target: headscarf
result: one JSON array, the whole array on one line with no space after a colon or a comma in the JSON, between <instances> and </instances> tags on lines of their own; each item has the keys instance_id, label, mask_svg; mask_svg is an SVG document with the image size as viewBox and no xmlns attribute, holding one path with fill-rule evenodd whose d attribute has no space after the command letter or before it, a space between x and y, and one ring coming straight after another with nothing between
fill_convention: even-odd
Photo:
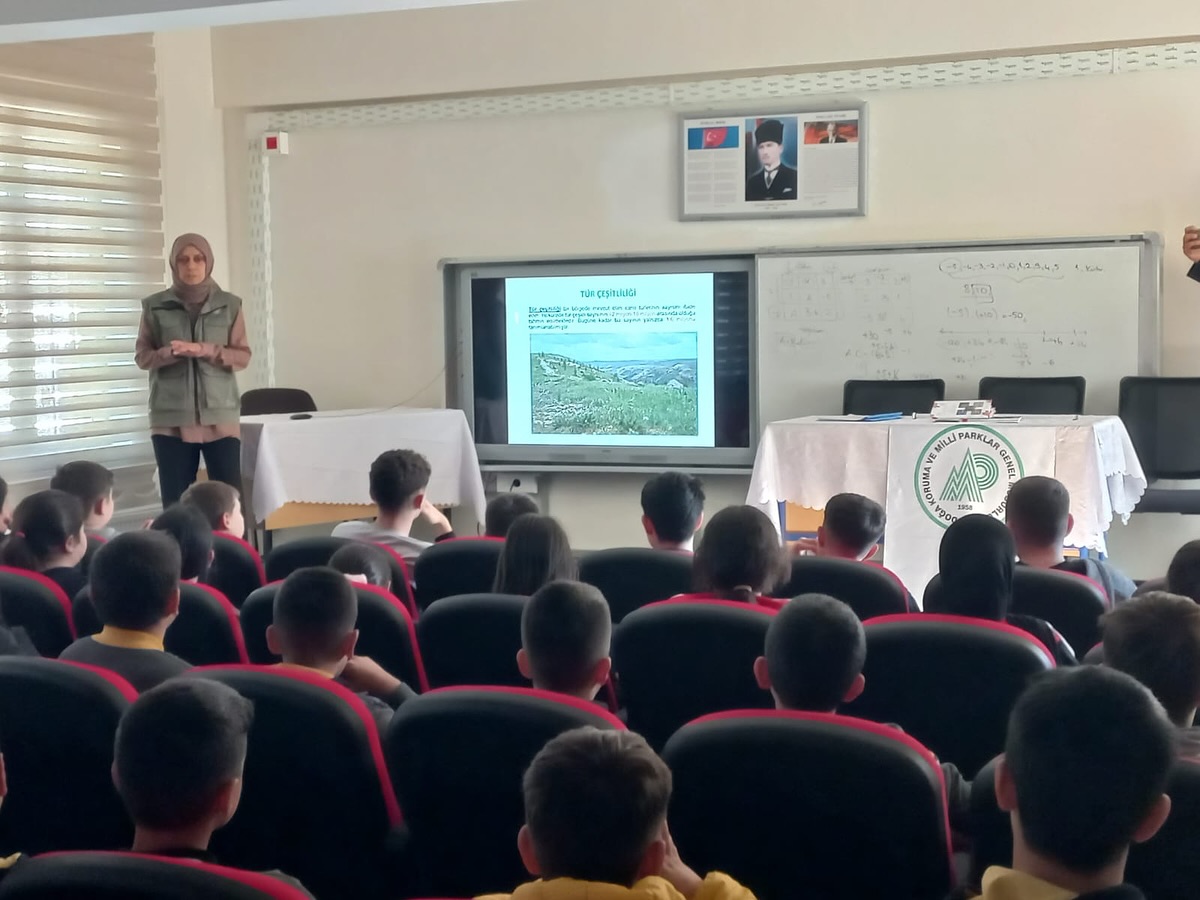
<instances>
[{"instance_id":1,"label":"headscarf","mask_svg":"<svg viewBox=\"0 0 1200 900\"><path fill-rule=\"evenodd\" d=\"M212 277L214 263L211 245L203 236L193 233L187 233L177 237L172 246L169 262L173 277L173 291L187 306L198 306L203 304L218 286ZM206 263L205 279L197 285L187 285L181 280L178 270L178 257L187 246L193 246L204 255Z\"/></svg>"},{"instance_id":2,"label":"headscarf","mask_svg":"<svg viewBox=\"0 0 1200 900\"><path fill-rule=\"evenodd\" d=\"M1011 603L1016 550L1012 536L1006 525L990 516L975 514L960 518L947 529L941 542L939 553L941 588L936 608L928 611L1000 621L1006 618Z\"/></svg>"}]
</instances>

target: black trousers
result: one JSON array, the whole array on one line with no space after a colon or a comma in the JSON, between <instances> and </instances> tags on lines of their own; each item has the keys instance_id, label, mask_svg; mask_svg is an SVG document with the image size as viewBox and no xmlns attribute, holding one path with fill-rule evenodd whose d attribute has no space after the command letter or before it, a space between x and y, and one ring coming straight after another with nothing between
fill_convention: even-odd
<instances>
[{"instance_id":1,"label":"black trousers","mask_svg":"<svg viewBox=\"0 0 1200 900\"><path fill-rule=\"evenodd\" d=\"M201 454L203 454L209 480L225 482L242 492L240 460L241 446L240 439L231 437L201 444L185 442L179 437L152 434L152 442L159 474L161 496L164 509L177 502L183 494L196 480Z\"/></svg>"}]
</instances>

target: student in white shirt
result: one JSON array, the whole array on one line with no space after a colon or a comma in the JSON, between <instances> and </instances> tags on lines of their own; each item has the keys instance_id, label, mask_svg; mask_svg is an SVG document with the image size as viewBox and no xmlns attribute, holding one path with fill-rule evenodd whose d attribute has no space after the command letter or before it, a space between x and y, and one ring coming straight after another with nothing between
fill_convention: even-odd
<instances>
[{"instance_id":1,"label":"student in white shirt","mask_svg":"<svg viewBox=\"0 0 1200 900\"><path fill-rule=\"evenodd\" d=\"M373 522L354 521L341 523L333 529L333 536L389 546L411 564L430 543L409 536L413 525L419 517L425 519L432 527L438 541L454 537L452 527L446 516L426 499L425 493L431 474L430 464L422 455L410 450L391 450L383 453L372 464L370 472L370 496L378 508L378 515Z\"/></svg>"}]
</instances>

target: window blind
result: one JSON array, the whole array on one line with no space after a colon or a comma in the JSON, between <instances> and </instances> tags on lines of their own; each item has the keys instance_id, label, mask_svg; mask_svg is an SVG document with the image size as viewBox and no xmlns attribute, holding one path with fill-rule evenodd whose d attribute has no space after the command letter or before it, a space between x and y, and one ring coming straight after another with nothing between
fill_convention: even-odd
<instances>
[{"instance_id":1,"label":"window blind","mask_svg":"<svg viewBox=\"0 0 1200 900\"><path fill-rule=\"evenodd\" d=\"M46 477L67 458L84 456L114 468L151 461L147 413L148 376L136 367L133 356L142 297L162 287L165 268L154 47L150 34L5 46L0 54L0 475L11 481Z\"/></svg>"}]
</instances>

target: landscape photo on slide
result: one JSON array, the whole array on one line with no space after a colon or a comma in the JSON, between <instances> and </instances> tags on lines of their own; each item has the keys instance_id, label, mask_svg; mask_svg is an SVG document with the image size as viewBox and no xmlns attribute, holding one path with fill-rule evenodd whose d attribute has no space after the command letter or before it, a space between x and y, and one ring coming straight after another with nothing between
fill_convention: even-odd
<instances>
[{"instance_id":1,"label":"landscape photo on slide","mask_svg":"<svg viewBox=\"0 0 1200 900\"><path fill-rule=\"evenodd\" d=\"M536 334L530 336L532 407L532 433L537 434L695 436L699 434L697 379L698 359L698 336L696 332Z\"/></svg>"}]
</instances>

